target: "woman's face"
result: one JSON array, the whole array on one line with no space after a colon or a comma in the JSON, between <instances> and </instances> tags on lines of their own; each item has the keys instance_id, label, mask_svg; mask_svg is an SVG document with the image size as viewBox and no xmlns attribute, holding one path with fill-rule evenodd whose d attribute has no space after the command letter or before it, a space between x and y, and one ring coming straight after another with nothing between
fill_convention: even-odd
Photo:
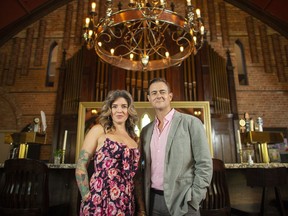
<instances>
[{"instance_id":1,"label":"woman's face","mask_svg":"<svg viewBox=\"0 0 288 216\"><path fill-rule=\"evenodd\" d=\"M112 120L114 124L121 124L125 123L129 116L128 111L128 102L123 97L119 97L121 98L118 98L112 103L111 108L112 112L111 114Z\"/></svg>"}]
</instances>

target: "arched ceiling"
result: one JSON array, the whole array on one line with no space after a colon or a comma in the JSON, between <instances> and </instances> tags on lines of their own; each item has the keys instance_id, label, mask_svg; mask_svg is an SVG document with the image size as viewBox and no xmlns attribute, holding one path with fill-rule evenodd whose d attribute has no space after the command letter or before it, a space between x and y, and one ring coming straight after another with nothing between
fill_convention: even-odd
<instances>
[{"instance_id":1,"label":"arched ceiling","mask_svg":"<svg viewBox=\"0 0 288 216\"><path fill-rule=\"evenodd\" d=\"M38 19L59 7L73 0L2 0L0 3L0 46L24 28ZM240 8L250 14L261 20L273 28L278 31L288 39L288 1L286 0L223 0Z\"/></svg>"}]
</instances>

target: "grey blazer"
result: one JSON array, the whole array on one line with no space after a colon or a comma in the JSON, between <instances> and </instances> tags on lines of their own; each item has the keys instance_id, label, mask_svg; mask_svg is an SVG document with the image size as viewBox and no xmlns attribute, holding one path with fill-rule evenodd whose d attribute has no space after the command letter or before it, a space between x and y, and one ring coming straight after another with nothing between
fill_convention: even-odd
<instances>
[{"instance_id":1,"label":"grey blazer","mask_svg":"<svg viewBox=\"0 0 288 216\"><path fill-rule=\"evenodd\" d=\"M212 161L205 131L202 122L197 118L191 115L185 114L175 111L171 124L170 130L167 141L165 153L164 188L164 197L169 211L172 216L178 216L185 215L188 211L188 201L195 209L199 209L199 205L206 195L206 189L209 185L212 177ZM146 212L149 213L149 205L151 180L151 167L150 144L155 120L142 129L140 138L141 140L144 175L144 195Z\"/></svg>"}]
</instances>

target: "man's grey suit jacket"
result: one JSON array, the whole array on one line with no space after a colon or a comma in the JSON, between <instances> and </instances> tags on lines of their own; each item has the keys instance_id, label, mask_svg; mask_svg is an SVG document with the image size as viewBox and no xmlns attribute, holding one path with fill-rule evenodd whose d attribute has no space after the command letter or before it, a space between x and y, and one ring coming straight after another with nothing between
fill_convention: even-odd
<instances>
[{"instance_id":1,"label":"man's grey suit jacket","mask_svg":"<svg viewBox=\"0 0 288 216\"><path fill-rule=\"evenodd\" d=\"M188 201L195 209L199 209L199 205L206 195L206 189L209 185L212 177L212 161L204 126L199 119L191 115L185 114L175 111L171 124L166 146L164 169L164 185L163 185L165 201L169 210L171 215L176 216L185 215L188 211ZM142 129L140 138L141 143L144 173L144 187L145 207L148 214L149 212L149 205L151 180L151 167L150 144L155 120Z\"/></svg>"}]
</instances>

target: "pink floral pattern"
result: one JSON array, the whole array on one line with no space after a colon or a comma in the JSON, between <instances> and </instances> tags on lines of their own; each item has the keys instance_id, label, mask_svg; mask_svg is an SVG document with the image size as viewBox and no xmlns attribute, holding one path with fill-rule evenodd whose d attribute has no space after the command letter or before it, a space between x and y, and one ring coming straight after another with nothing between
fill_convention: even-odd
<instances>
[{"instance_id":1,"label":"pink floral pattern","mask_svg":"<svg viewBox=\"0 0 288 216\"><path fill-rule=\"evenodd\" d=\"M119 143L106 138L103 147L94 154L94 167L95 171L90 180L91 198L81 203L80 212L80 216L111 216L115 215L120 216L133 216L135 210L133 178L137 170L140 156L139 150L136 148L129 148L124 144Z\"/></svg>"}]
</instances>

